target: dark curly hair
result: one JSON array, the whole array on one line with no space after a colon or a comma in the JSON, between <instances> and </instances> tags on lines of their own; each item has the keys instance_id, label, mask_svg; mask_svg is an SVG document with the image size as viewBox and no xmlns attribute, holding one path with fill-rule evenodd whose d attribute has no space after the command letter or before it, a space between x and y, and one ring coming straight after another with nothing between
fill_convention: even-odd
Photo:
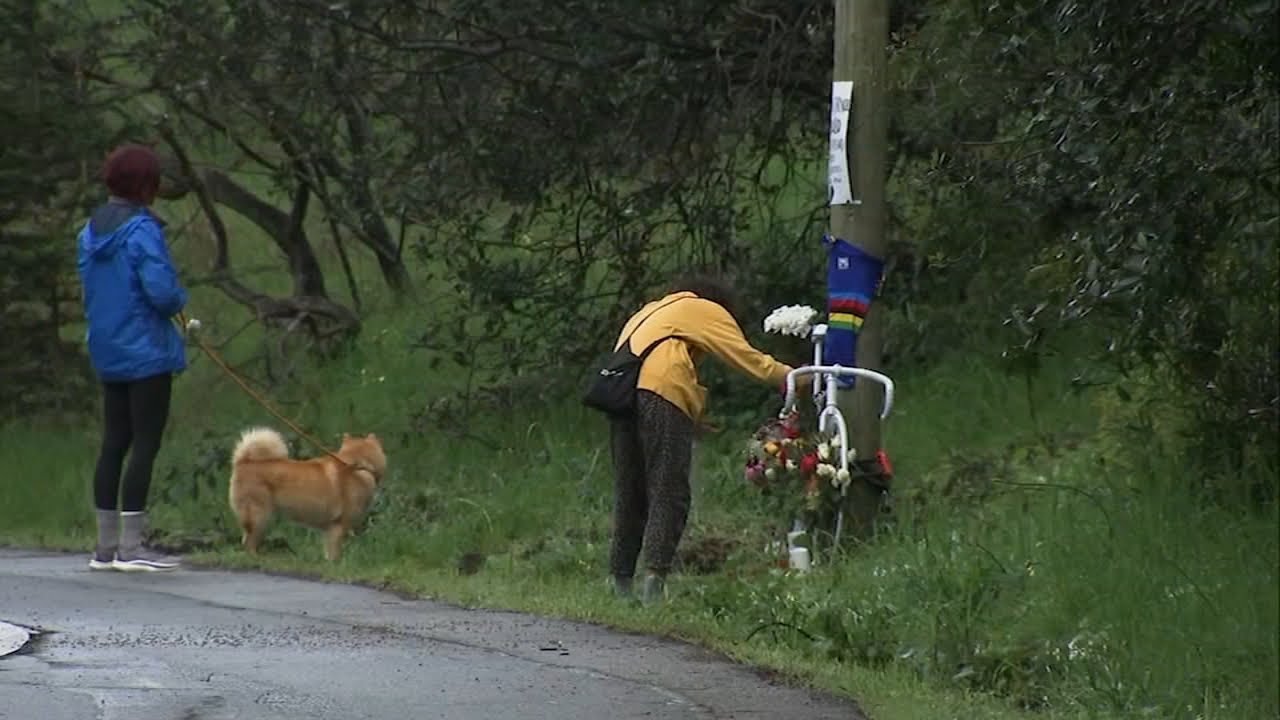
<instances>
[{"instance_id":1,"label":"dark curly hair","mask_svg":"<svg viewBox=\"0 0 1280 720\"><path fill-rule=\"evenodd\" d=\"M740 324L742 307L740 297L731 278L722 273L694 271L684 275L672 282L668 288L667 293L684 292L692 292L700 298L719 304Z\"/></svg>"}]
</instances>

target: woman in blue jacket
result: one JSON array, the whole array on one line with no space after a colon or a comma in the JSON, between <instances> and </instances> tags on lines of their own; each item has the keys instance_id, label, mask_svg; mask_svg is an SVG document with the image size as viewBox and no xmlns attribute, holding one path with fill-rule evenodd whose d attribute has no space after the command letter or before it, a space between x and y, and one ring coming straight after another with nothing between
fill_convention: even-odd
<instances>
[{"instance_id":1,"label":"woman in blue jacket","mask_svg":"<svg viewBox=\"0 0 1280 720\"><path fill-rule=\"evenodd\" d=\"M78 271L82 282L89 357L103 387L104 434L93 481L98 537L90 568L129 571L172 570L180 561L144 546L142 541L147 525L146 505L153 469L169 414L172 377L186 368L184 341L171 318L183 309L188 300L168 251L161 222L148 209L160 189L160 164L154 152L145 146L125 145L111 152L104 165L103 176L110 198L95 210L78 236ZM126 454L130 461L121 476Z\"/></svg>"}]
</instances>

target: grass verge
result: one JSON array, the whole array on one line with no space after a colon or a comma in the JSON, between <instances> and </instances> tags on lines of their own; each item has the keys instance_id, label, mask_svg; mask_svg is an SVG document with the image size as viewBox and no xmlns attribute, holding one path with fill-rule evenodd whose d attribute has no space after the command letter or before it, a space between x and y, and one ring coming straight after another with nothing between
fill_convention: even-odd
<instances>
[{"instance_id":1,"label":"grass verge","mask_svg":"<svg viewBox=\"0 0 1280 720\"><path fill-rule=\"evenodd\" d=\"M192 561L213 566L266 569L393 588L468 606L520 610L691 640L803 683L855 697L875 720L918 718L1274 718L1277 712L1276 516L1274 509L1250 512L1202 504L1169 465L1127 467L1097 449L1092 402L1067 390L1065 368L1049 369L1033 387L1034 401L980 356L956 357L928 372L900 379L904 397L886 433L902 482L894 527L872 544L806 577L785 575L762 550L769 538L762 504L741 481L738 434L729 433L699 445L693 514L681 554L685 566L665 607L641 608L614 602L604 584L611 482L602 423L570 404L494 414L461 436L447 428L397 433L421 389L412 386L411 357L386 351L307 373L304 392L293 411L322 437L373 428L388 438L392 471L367 528L337 566L322 561L319 535L279 523L264 556L254 560L240 553L225 497L228 449L242 426L269 420L201 365L178 388L174 418L152 496L157 525L193 546ZM97 432L10 427L0 438L7 478L0 486L0 543L84 550L92 541L89 489ZM1167 455L1155 446L1144 457Z\"/></svg>"}]
</instances>

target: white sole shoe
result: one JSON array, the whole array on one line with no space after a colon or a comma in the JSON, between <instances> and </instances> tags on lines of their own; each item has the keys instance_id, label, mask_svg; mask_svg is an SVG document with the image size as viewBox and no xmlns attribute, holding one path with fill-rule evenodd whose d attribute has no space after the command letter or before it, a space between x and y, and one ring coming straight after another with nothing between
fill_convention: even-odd
<instances>
[{"instance_id":1,"label":"white sole shoe","mask_svg":"<svg viewBox=\"0 0 1280 720\"><path fill-rule=\"evenodd\" d=\"M177 564L168 564L156 563L144 560L121 561L117 559L112 564L113 569L124 572L163 572L175 570L179 567Z\"/></svg>"}]
</instances>

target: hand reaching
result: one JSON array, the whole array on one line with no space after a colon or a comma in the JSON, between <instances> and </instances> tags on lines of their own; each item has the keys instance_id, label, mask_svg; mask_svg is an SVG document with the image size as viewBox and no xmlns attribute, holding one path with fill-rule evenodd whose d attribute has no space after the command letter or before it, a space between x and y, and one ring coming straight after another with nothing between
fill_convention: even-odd
<instances>
[{"instance_id":1,"label":"hand reaching","mask_svg":"<svg viewBox=\"0 0 1280 720\"><path fill-rule=\"evenodd\" d=\"M811 390L813 382L813 375L801 375L796 377L796 389L797 397ZM785 398L786 390L786 383L784 382L780 387L780 392Z\"/></svg>"}]
</instances>

